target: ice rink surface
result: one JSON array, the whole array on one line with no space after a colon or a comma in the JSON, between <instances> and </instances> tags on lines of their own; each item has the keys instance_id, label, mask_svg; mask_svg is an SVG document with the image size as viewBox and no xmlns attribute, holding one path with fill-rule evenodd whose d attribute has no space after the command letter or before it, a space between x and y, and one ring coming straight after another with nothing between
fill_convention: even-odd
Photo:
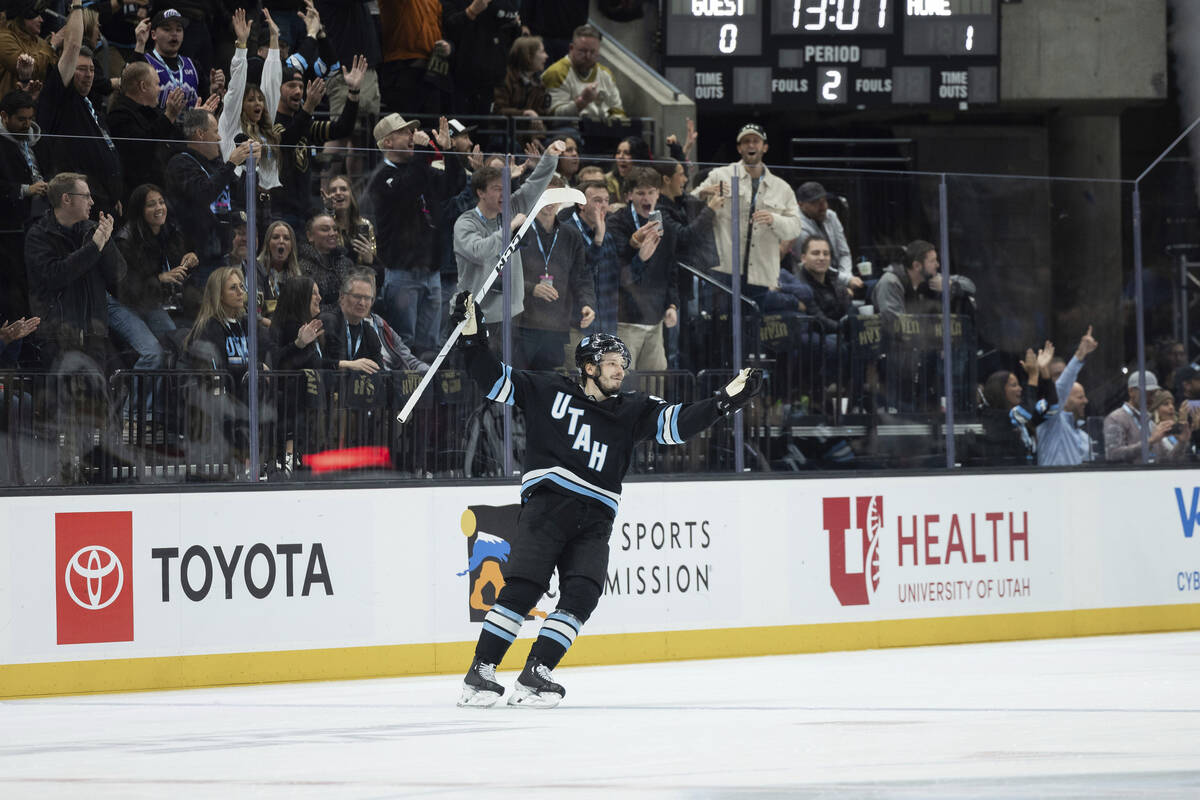
<instances>
[{"instance_id":1,"label":"ice rink surface","mask_svg":"<svg viewBox=\"0 0 1200 800\"><path fill-rule=\"evenodd\" d=\"M0 798L212 797L217 798L585 797L1072 798L1200 798L1200 632L950 646L557 670L556 677L568 690L558 709L456 709L459 676L331 682L8 701L0 703ZM529 644L518 641L508 666L519 666ZM509 687L516 671L500 674Z\"/></svg>"}]
</instances>

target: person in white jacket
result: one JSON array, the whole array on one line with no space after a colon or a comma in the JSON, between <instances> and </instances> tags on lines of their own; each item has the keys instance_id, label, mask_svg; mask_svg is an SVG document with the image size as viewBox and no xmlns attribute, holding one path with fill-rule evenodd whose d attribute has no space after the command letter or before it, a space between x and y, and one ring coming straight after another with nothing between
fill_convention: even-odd
<instances>
[{"instance_id":1,"label":"person in white jacket","mask_svg":"<svg viewBox=\"0 0 1200 800\"><path fill-rule=\"evenodd\" d=\"M732 180L737 176L739 193L739 237L737 255L745 293L753 300L779 287L780 243L794 239L801 233L800 211L793 190L787 182L771 173L763 162L768 147L766 130L755 124L747 124L740 129L736 141L741 160L712 170L706 180L691 193L706 201L716 192L731 198ZM731 206L727 206L714 217L714 232L720 263L715 270L731 275L733 252Z\"/></svg>"},{"instance_id":2,"label":"person in white jacket","mask_svg":"<svg viewBox=\"0 0 1200 800\"><path fill-rule=\"evenodd\" d=\"M262 155L257 164L258 190L265 191L280 186L279 171L280 160L279 145L280 136L274 127L274 115L279 103L281 89L282 67L279 51L279 29L271 18L269 10L263 10L270 32L269 48L263 67L260 85L247 84L247 45L251 24L246 18L244 9L237 8L232 19L236 39L234 56L231 63L230 78L218 126L221 142L222 157L227 161L236 145L235 138L242 133L263 145ZM239 166L236 173L240 178L244 173L244 166Z\"/></svg>"}]
</instances>

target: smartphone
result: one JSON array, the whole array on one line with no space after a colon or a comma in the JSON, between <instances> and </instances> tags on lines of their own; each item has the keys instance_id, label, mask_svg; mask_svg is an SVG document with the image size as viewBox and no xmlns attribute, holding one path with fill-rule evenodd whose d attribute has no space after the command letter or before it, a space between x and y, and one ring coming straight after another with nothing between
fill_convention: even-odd
<instances>
[{"instance_id":1,"label":"smartphone","mask_svg":"<svg viewBox=\"0 0 1200 800\"><path fill-rule=\"evenodd\" d=\"M356 226L356 235L363 236L369 238L370 232L370 225L365 221L359 221Z\"/></svg>"},{"instance_id":2,"label":"smartphone","mask_svg":"<svg viewBox=\"0 0 1200 800\"><path fill-rule=\"evenodd\" d=\"M656 209L650 213L648 218L649 220L648 224L658 224L661 228L663 224L661 211Z\"/></svg>"}]
</instances>

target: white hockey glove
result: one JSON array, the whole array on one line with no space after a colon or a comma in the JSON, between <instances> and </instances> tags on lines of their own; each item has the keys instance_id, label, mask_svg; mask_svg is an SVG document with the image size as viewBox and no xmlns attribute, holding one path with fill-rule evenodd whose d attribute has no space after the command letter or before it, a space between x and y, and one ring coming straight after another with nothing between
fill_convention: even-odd
<instances>
[{"instance_id":1,"label":"white hockey glove","mask_svg":"<svg viewBox=\"0 0 1200 800\"><path fill-rule=\"evenodd\" d=\"M763 374L761 369L755 368L745 368L729 383L717 392L717 408L720 413L727 414L743 407L762 390Z\"/></svg>"}]
</instances>

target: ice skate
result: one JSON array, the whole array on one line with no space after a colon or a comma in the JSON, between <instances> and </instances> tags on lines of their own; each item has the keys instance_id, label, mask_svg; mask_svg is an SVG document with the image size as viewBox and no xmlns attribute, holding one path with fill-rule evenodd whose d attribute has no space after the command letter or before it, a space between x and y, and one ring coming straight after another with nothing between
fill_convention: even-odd
<instances>
[{"instance_id":1,"label":"ice skate","mask_svg":"<svg viewBox=\"0 0 1200 800\"><path fill-rule=\"evenodd\" d=\"M508 700L509 705L532 708L553 708L561 702L565 695L565 688L554 682L551 677L551 670L537 659L530 659L514 684L514 689Z\"/></svg>"},{"instance_id":2,"label":"ice skate","mask_svg":"<svg viewBox=\"0 0 1200 800\"><path fill-rule=\"evenodd\" d=\"M460 707L474 707L487 708L495 704L504 692L504 687L495 681L495 665L486 663L477 658L473 662L463 681L462 694L457 704Z\"/></svg>"}]
</instances>

